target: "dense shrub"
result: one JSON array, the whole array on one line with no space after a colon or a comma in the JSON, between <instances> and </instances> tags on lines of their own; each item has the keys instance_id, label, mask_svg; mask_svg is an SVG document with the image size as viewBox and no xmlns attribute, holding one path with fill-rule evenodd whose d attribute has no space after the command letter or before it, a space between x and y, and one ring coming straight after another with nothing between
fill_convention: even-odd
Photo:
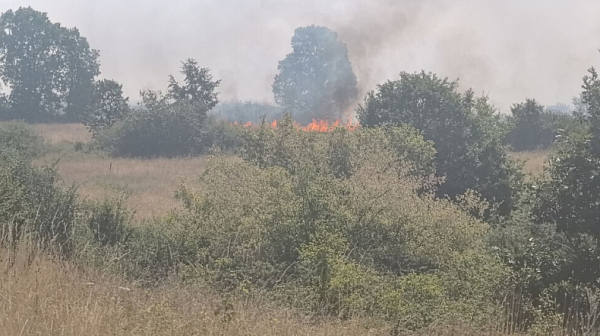
<instances>
[{"instance_id":1,"label":"dense shrub","mask_svg":"<svg viewBox=\"0 0 600 336\"><path fill-rule=\"evenodd\" d=\"M565 243L568 248L568 256L562 263L555 277L555 281L566 280L580 283L597 285L599 263L600 232L597 224L600 219L600 205L597 201L600 197L600 184L597 177L600 170L600 106L600 81L595 71L591 68L590 75L584 78L583 102L587 111L584 117L584 127L580 130L563 137L559 143L556 153L550 158L546 177L536 182L534 204L532 213L536 223L554 226L559 234L565 237Z\"/></svg>"},{"instance_id":2,"label":"dense shrub","mask_svg":"<svg viewBox=\"0 0 600 336\"><path fill-rule=\"evenodd\" d=\"M206 277L224 289L271 289L287 298L302 297L302 302L295 302L304 308L326 313L347 316L354 314L373 314L401 322L402 328L419 329L457 309L472 317L483 314L482 307L491 303L506 278L506 270L484 249L488 227L448 200L436 199L430 191L435 189L435 179L431 178L434 149L418 133L406 127L348 132L341 130L331 133L308 133L295 130L289 118L274 129L265 127L253 132L245 145L245 162L235 162L219 157L212 160L201 178L201 188L197 193L183 188L180 194L190 215L184 220L193 239L185 238L173 247L175 251L183 251L177 247L202 242L203 247L179 261L196 265L190 270ZM428 159L429 165L416 165L410 158ZM460 204L478 204L475 199L467 197Z\"/></svg>"},{"instance_id":3,"label":"dense shrub","mask_svg":"<svg viewBox=\"0 0 600 336\"><path fill-rule=\"evenodd\" d=\"M14 151L16 155L28 159L33 159L42 153L44 147L43 140L33 132L33 130L24 123L12 121L13 122L7 122L0 124L0 152L7 153L5 152Z\"/></svg>"},{"instance_id":4,"label":"dense shrub","mask_svg":"<svg viewBox=\"0 0 600 336\"><path fill-rule=\"evenodd\" d=\"M91 105L88 111L85 115L82 121L93 135L95 135L102 130L110 127L120 121L129 113L128 98L123 97L122 85L113 80L104 79L94 83L92 94Z\"/></svg>"},{"instance_id":5,"label":"dense shrub","mask_svg":"<svg viewBox=\"0 0 600 336\"><path fill-rule=\"evenodd\" d=\"M207 119L207 113L218 104L218 93L214 91L220 85L220 80L214 80L208 68L199 68L196 61L191 58L182 63L181 73L185 76L182 85L175 80L174 76L170 76L168 94L164 95L159 91L141 91L142 102L140 107L127 114L123 121L107 129L97 136L100 144L105 148L111 151L113 155L131 157L173 157L195 155L204 153L213 146L235 146L237 139L236 133L233 129L212 119Z\"/></svg>"},{"instance_id":6,"label":"dense shrub","mask_svg":"<svg viewBox=\"0 0 600 336\"><path fill-rule=\"evenodd\" d=\"M493 107L488 104L486 97L475 98L471 90L464 94L458 93L458 82L440 78L430 73L421 72L413 74L401 73L400 80L390 81L378 86L377 90L369 93L363 106L358 109L358 114L361 125L368 127L390 124L395 125L410 125L422 132L424 138L433 142L437 152L436 159L437 175L446 179L437 192L439 196L447 195L454 198L470 189L478 192L489 202L497 204L500 214L506 215L511 211L518 193L517 187L520 179L519 171L511 161L501 143L503 135L498 127L499 119Z\"/></svg>"},{"instance_id":7,"label":"dense shrub","mask_svg":"<svg viewBox=\"0 0 600 336\"><path fill-rule=\"evenodd\" d=\"M153 107L135 110L126 117L124 121L100 133L97 138L101 146L116 156L135 157L174 157L204 154L211 148L215 146L225 150L230 150L238 147L241 142L238 129L232 125L222 121L211 119L198 120L194 110L190 110L183 106L165 106L161 108Z\"/></svg>"},{"instance_id":8,"label":"dense shrub","mask_svg":"<svg viewBox=\"0 0 600 336\"><path fill-rule=\"evenodd\" d=\"M87 203L86 210L86 221L89 229L93 236L93 241L103 245L109 245L113 246L119 244L125 243L130 235L130 229L129 225L132 220L132 215L131 211L127 209L123 198L116 198L114 199L104 199L100 201L92 201Z\"/></svg>"},{"instance_id":9,"label":"dense shrub","mask_svg":"<svg viewBox=\"0 0 600 336\"><path fill-rule=\"evenodd\" d=\"M550 120L545 121L546 113L550 118L550 113L545 112L544 107L538 103L535 99L528 99L523 103L516 104L511 107L512 117L508 120L511 125L511 130L506 136L506 142L511 145L514 150L518 151L540 149L548 148L554 141L556 135L554 129L551 128Z\"/></svg>"},{"instance_id":10,"label":"dense shrub","mask_svg":"<svg viewBox=\"0 0 600 336\"><path fill-rule=\"evenodd\" d=\"M45 167L40 168L31 163L39 152L40 140L29 130L22 125L10 123L0 126L0 228L4 235L10 234L11 240L15 241L24 233L33 234L38 241L45 243L51 243L59 247L65 252L70 251L69 240L76 216L76 203L77 197L74 189L64 189L57 186L58 177L54 169Z\"/></svg>"},{"instance_id":11,"label":"dense shrub","mask_svg":"<svg viewBox=\"0 0 600 336\"><path fill-rule=\"evenodd\" d=\"M424 140L418 131L410 127L393 127L377 129L358 129L351 131L340 127L329 133L299 131L288 112L279 123L276 129L266 124L264 120L258 130L252 128L243 135L245 141L240 153L244 159L262 168L277 166L285 169L294 175L302 170L311 170L316 173L327 174L333 174L337 177L350 177L357 168L359 162L364 161L365 157L380 152L393 152L394 162L390 168L395 169L402 173L408 170L416 176L428 176L436 172L434 163L435 151L432 143Z\"/></svg>"},{"instance_id":12,"label":"dense shrub","mask_svg":"<svg viewBox=\"0 0 600 336\"><path fill-rule=\"evenodd\" d=\"M98 138L102 146L108 149L116 156L137 157L173 157L199 154L205 151L202 140L204 131L203 120L198 120L193 111L182 106L161 105L136 110L128 115L122 122L104 132Z\"/></svg>"}]
</instances>

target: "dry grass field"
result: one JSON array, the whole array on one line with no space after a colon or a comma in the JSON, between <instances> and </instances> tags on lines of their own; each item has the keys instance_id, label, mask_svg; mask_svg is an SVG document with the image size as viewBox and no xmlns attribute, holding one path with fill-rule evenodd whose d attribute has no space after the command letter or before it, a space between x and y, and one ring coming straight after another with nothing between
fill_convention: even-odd
<instances>
[{"instance_id":1,"label":"dry grass field","mask_svg":"<svg viewBox=\"0 0 600 336\"><path fill-rule=\"evenodd\" d=\"M141 159L111 158L104 155L75 152L72 145L76 143L87 143L91 142L91 136L85 127L80 124L41 124L33 126L37 133L41 135L48 144L58 147L62 151L55 152L51 151L47 156L38 161L44 164L53 164L57 162L58 171L66 185L76 185L80 194L89 199L99 199L105 197L126 196L128 205L135 210L135 219L148 219L156 215L162 215L181 206L180 202L173 197L181 181L185 181L189 185L193 186L200 174L204 171L207 159L203 157L170 159Z\"/></svg>"},{"instance_id":2,"label":"dry grass field","mask_svg":"<svg viewBox=\"0 0 600 336\"><path fill-rule=\"evenodd\" d=\"M173 197L181 181L185 180L188 185L193 185L205 167L207 158L152 159L148 160L136 159L120 159L92 156L90 157L72 158L61 160L58 164L58 171L67 185L77 185L81 195L90 199L123 195L127 196L127 204L136 211L136 219L148 219L156 215L162 215L182 204Z\"/></svg>"},{"instance_id":3,"label":"dry grass field","mask_svg":"<svg viewBox=\"0 0 600 336\"><path fill-rule=\"evenodd\" d=\"M78 142L87 143L93 138L84 125L80 124L34 124L32 126L40 136L44 138L49 144L57 144L63 142L74 143Z\"/></svg>"},{"instance_id":4,"label":"dry grass field","mask_svg":"<svg viewBox=\"0 0 600 336\"><path fill-rule=\"evenodd\" d=\"M118 335L335 335L389 335L389 331L376 328L367 329L364 324L354 320L340 321L316 321L291 310L271 307L263 302L233 302L219 297L198 286L174 284L166 284L157 288L145 289L114 277L89 270L84 271L57 259L37 253L32 246L22 246L14 251L0 250L0 335L22 336L29 335L93 336Z\"/></svg>"}]
</instances>

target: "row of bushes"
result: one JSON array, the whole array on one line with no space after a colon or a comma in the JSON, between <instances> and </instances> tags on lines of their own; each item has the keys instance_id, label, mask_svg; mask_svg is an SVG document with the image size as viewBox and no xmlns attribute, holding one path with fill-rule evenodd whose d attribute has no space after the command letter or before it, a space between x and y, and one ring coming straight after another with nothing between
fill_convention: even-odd
<instances>
[{"instance_id":1,"label":"row of bushes","mask_svg":"<svg viewBox=\"0 0 600 336\"><path fill-rule=\"evenodd\" d=\"M176 274L181 279L207 282L220 290L248 295L265 295L315 313L342 316L364 315L395 321L400 329L416 329L458 313L469 319L488 319L486 307L491 307L507 284L507 270L485 247L489 226L464 212L482 206L474 195L466 198L458 204L434 198L433 193L439 181L434 176L434 147L411 128L367 129L351 132L341 129L331 133L310 133L298 131L289 117L275 129L266 126L246 134L242 162L216 156L201 178L201 191L182 188L179 195L187 210L139 225L129 225L131 214L118 199L85 203L77 197L76 190L60 187L54 169L33 166L38 140L21 125L0 127L3 155L11 155L12 161L2 160L2 175L13 182L3 185L0 212L4 230L18 222L20 232L32 233L76 262L104 267L122 275L152 283Z\"/></svg>"},{"instance_id":2,"label":"row of bushes","mask_svg":"<svg viewBox=\"0 0 600 336\"><path fill-rule=\"evenodd\" d=\"M569 241L552 223L536 224L530 216L544 203L535 204L536 194L526 192L511 215L489 225L481 220L491 205L473 191L452 200L436 197L437 188L446 181L436 176L436 151L433 143L411 127L386 127L318 133L298 131L289 115L274 129L265 124L258 129L242 132L241 161L215 155L202 177L199 190L183 187L178 194L186 210L132 226L132 215L120 199L91 202L79 200L75 190L61 187L53 169L36 167L31 161L40 153L40 140L21 124L0 127L1 154L10 159L1 161L2 178L11 183L2 184L0 204L3 237L13 241L26 232L81 265L100 267L149 285L174 276L183 281L199 281L221 291L237 295L269 298L319 315L366 316L394 323L397 330L413 330L435 323L460 321L482 327L506 322L502 308L520 314L517 328L542 328L570 305L552 305L552 298L568 295L571 303L579 297L591 261L570 252ZM580 309L588 303L578 302Z\"/></svg>"}]
</instances>

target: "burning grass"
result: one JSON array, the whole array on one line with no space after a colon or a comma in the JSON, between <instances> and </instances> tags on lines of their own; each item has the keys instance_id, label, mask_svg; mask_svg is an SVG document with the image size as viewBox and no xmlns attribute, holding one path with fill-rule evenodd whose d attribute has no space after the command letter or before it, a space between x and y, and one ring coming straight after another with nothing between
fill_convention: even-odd
<instances>
[{"instance_id":1,"label":"burning grass","mask_svg":"<svg viewBox=\"0 0 600 336\"><path fill-rule=\"evenodd\" d=\"M307 125L303 125L296 123L296 127L301 130L311 132L330 132L340 127L350 130L354 130L360 125L355 121L344 121L340 119L330 122L329 120L314 119ZM257 127L260 126L251 122L247 122L241 125L245 128ZM269 124L271 128L277 128L278 122L276 119ZM238 125L240 124L234 121L234 125Z\"/></svg>"}]
</instances>

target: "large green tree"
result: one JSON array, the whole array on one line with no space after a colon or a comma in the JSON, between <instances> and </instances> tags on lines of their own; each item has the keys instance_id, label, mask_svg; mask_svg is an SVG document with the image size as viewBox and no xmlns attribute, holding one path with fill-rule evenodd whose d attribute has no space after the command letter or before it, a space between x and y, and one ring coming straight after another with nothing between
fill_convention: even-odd
<instances>
[{"instance_id":1,"label":"large green tree","mask_svg":"<svg viewBox=\"0 0 600 336\"><path fill-rule=\"evenodd\" d=\"M519 180L519 173L501 144L502 135L498 128L498 118L494 108L487 101L487 97L476 97L471 90L463 94L458 92L458 82L439 77L433 74L424 72L411 74L402 72L399 80L389 81L378 86L376 91L369 92L364 103L357 111L362 126L369 127L384 125L410 125L421 131L426 140L433 141L437 151L436 160L437 174L446 178L438 191L440 196L458 197L470 189L480 193L486 200L498 205L501 214L508 214L512 208L516 197L515 187Z\"/></svg>"},{"instance_id":2,"label":"large green tree","mask_svg":"<svg viewBox=\"0 0 600 336\"><path fill-rule=\"evenodd\" d=\"M64 113L67 117L74 119L87 108L90 100L94 78L99 74L98 51L91 49L87 41L76 28L67 29L58 23L52 23L46 14L28 7L4 12L0 17L0 78L10 89L9 101L15 118L33 121L44 121Z\"/></svg>"},{"instance_id":3,"label":"large green tree","mask_svg":"<svg viewBox=\"0 0 600 336\"><path fill-rule=\"evenodd\" d=\"M338 34L324 27L310 26L296 29L291 43L294 50L278 63L278 71L273 86L275 101L280 105L290 109L295 112L295 119L302 121L309 121L313 118L329 119L331 120L339 118L357 98L357 80L350 62L346 45L339 40Z\"/></svg>"}]
</instances>

